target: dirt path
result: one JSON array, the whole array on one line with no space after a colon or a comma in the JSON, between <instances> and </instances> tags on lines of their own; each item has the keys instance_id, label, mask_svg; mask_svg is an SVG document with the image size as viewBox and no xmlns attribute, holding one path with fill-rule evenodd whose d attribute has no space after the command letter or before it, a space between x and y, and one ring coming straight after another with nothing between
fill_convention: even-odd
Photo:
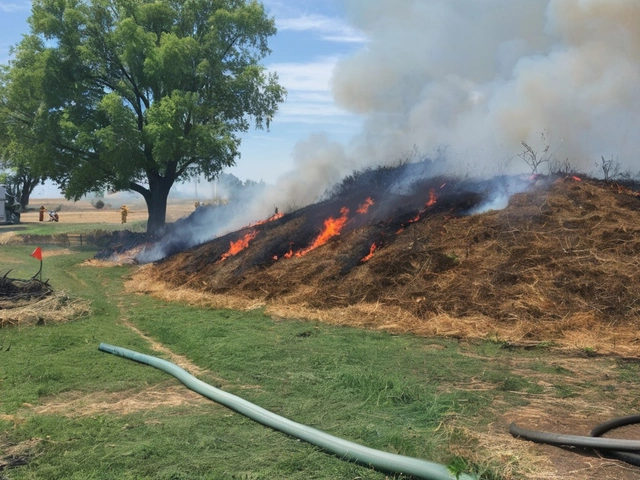
<instances>
[{"instance_id":1,"label":"dirt path","mask_svg":"<svg viewBox=\"0 0 640 480\"><path fill-rule=\"evenodd\" d=\"M121 317L120 322L133 331L139 336L149 343L154 351L161 353L169 357L170 361L175 364L186 370L194 376L199 376L206 374L211 377L210 372L202 369L189 360L187 357L175 353L157 341L145 334L134 325L126 319Z\"/></svg>"}]
</instances>

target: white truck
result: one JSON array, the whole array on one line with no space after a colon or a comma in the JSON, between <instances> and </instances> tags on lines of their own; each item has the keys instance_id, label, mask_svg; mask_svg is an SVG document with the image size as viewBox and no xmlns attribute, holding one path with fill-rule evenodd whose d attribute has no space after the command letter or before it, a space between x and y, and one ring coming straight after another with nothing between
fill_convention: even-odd
<instances>
[{"instance_id":1,"label":"white truck","mask_svg":"<svg viewBox=\"0 0 640 480\"><path fill-rule=\"evenodd\" d=\"M7 194L7 191L4 185L0 185L0 225L5 224L14 224L20 222L20 217L19 208L16 208L16 205L11 201L13 197Z\"/></svg>"}]
</instances>

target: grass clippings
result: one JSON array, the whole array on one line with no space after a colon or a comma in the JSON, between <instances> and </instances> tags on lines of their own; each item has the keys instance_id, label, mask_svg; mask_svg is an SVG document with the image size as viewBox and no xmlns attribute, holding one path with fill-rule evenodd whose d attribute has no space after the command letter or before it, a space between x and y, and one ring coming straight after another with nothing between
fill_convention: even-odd
<instances>
[{"instance_id":1,"label":"grass clippings","mask_svg":"<svg viewBox=\"0 0 640 480\"><path fill-rule=\"evenodd\" d=\"M95 392L91 393L71 392L66 392L47 399L42 399L41 404L28 409L28 414L47 415L60 415L68 418L94 416L113 414L118 415L124 415L161 408L167 408L187 406L194 407L205 404L212 404L210 400L181 385L174 385L172 380L164 383L151 386L140 391L130 390L115 392Z\"/></svg>"}]
</instances>

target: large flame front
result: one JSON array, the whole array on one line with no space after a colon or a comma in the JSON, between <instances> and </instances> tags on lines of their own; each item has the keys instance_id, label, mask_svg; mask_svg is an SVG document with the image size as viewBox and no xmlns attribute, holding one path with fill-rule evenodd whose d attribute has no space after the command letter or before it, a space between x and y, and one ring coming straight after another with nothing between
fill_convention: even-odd
<instances>
[{"instance_id":1,"label":"large flame front","mask_svg":"<svg viewBox=\"0 0 640 480\"><path fill-rule=\"evenodd\" d=\"M234 242L230 242L230 247L228 251L222 255L220 259L217 263L219 263L236 254L248 247L250 241L256 237L258 233L256 230L253 230L240 239Z\"/></svg>"},{"instance_id":2,"label":"large flame front","mask_svg":"<svg viewBox=\"0 0 640 480\"><path fill-rule=\"evenodd\" d=\"M296 257L300 257L324 244L328 242L329 239L340 234L341 231L344 227L348 220L349 209L343 206L340 212L342 216L336 219L330 217L324 221L324 229L318 236L311 245L306 248L295 253Z\"/></svg>"}]
</instances>

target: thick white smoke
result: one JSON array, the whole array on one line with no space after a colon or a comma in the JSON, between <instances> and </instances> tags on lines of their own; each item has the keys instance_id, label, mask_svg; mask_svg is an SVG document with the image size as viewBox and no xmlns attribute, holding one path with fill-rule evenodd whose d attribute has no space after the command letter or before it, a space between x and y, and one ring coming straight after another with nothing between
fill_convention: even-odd
<instances>
[{"instance_id":1,"label":"thick white smoke","mask_svg":"<svg viewBox=\"0 0 640 480\"><path fill-rule=\"evenodd\" d=\"M340 62L333 77L334 98L343 107L367 116L365 131L357 141L358 156L376 163L392 157L412 145L427 153L438 146L448 146L452 159L462 166L490 171L522 151L521 142L525 141L536 149L542 148L541 133L559 161L567 159L574 167L590 170L601 156L617 156L633 174L637 172L640 136L633 134L640 126L640 0L345 0L351 22L367 34L371 41L357 54Z\"/></svg>"},{"instance_id":2,"label":"thick white smoke","mask_svg":"<svg viewBox=\"0 0 640 480\"><path fill-rule=\"evenodd\" d=\"M329 187L339 182L344 177L345 173L353 171L353 166L346 154L344 146L337 142L331 141L323 134L315 134L306 139L297 143L293 152L294 164L294 170L285 174L278 180L276 188L271 189L267 194L266 203L280 205L286 211L301 207L317 201L324 191Z\"/></svg>"}]
</instances>

